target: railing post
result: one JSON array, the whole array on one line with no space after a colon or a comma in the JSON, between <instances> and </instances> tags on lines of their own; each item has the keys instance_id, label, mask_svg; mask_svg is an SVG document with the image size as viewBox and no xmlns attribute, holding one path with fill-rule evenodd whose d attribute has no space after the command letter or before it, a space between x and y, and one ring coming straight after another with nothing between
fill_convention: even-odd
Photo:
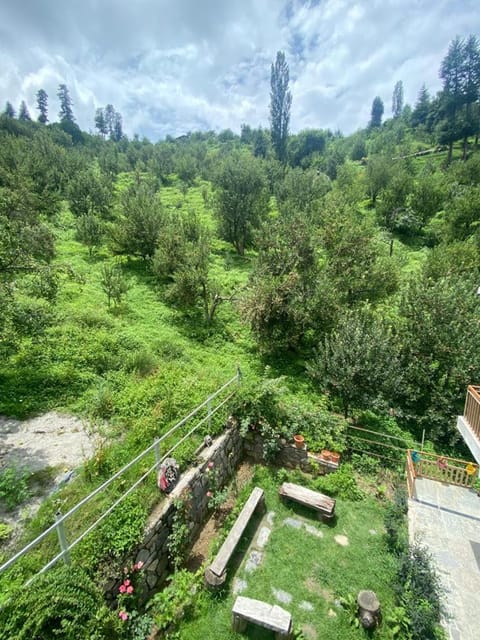
<instances>
[{"instance_id":1,"label":"railing post","mask_svg":"<svg viewBox=\"0 0 480 640\"><path fill-rule=\"evenodd\" d=\"M157 437L154 442L154 448L156 464L157 469L159 468L161 461L160 447L159 440Z\"/></svg>"},{"instance_id":2,"label":"railing post","mask_svg":"<svg viewBox=\"0 0 480 640\"><path fill-rule=\"evenodd\" d=\"M241 370L239 366L237 366L237 380L240 385L242 381L242 374Z\"/></svg>"},{"instance_id":3,"label":"railing post","mask_svg":"<svg viewBox=\"0 0 480 640\"><path fill-rule=\"evenodd\" d=\"M212 420L211 415L212 417L211 406L211 398L210 395L207 401L208 420L208 424L209 432L211 432L211 428Z\"/></svg>"},{"instance_id":4,"label":"railing post","mask_svg":"<svg viewBox=\"0 0 480 640\"><path fill-rule=\"evenodd\" d=\"M71 562L68 546L65 533L64 523L62 519L62 515L60 511L57 511L55 515L57 533L63 557L66 564L70 564Z\"/></svg>"}]
</instances>

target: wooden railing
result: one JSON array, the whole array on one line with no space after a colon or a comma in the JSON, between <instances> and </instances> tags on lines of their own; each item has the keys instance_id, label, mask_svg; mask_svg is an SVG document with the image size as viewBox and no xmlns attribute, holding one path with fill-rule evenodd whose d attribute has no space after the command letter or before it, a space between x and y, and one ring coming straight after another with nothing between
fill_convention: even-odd
<instances>
[{"instance_id":1,"label":"wooden railing","mask_svg":"<svg viewBox=\"0 0 480 640\"><path fill-rule=\"evenodd\" d=\"M478 465L475 463L421 451L415 451L409 450L407 454L409 460L407 460L407 483L409 480L409 469L410 459L414 468L414 477L420 477L427 478L450 484L469 488L472 487L478 475Z\"/></svg>"},{"instance_id":2,"label":"wooden railing","mask_svg":"<svg viewBox=\"0 0 480 640\"><path fill-rule=\"evenodd\" d=\"M416 498L415 483L416 474L415 473L415 469L411 454L411 451L408 451L406 461L406 470L407 486L408 494L409 498Z\"/></svg>"},{"instance_id":3,"label":"wooden railing","mask_svg":"<svg viewBox=\"0 0 480 640\"><path fill-rule=\"evenodd\" d=\"M468 385L463 418L468 422L468 423L472 432L479 441L480 439L480 386Z\"/></svg>"}]
</instances>

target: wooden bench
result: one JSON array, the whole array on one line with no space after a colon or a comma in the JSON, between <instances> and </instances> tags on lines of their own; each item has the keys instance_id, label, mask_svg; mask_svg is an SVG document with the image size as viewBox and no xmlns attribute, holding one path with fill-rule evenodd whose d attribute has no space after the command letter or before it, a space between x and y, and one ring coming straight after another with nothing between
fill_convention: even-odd
<instances>
[{"instance_id":1,"label":"wooden bench","mask_svg":"<svg viewBox=\"0 0 480 640\"><path fill-rule=\"evenodd\" d=\"M272 605L265 602L241 596L238 596L232 609L232 624L233 630L240 633L244 632L249 622L259 625L275 632L277 640L286 640L292 638L292 619L290 613L277 605Z\"/></svg>"},{"instance_id":2,"label":"wooden bench","mask_svg":"<svg viewBox=\"0 0 480 640\"><path fill-rule=\"evenodd\" d=\"M205 571L205 580L208 587L218 587L224 584L226 577L226 569L229 561L254 512L263 512L265 509L264 491L259 487L255 487L252 492L219 551L211 565Z\"/></svg>"},{"instance_id":3,"label":"wooden bench","mask_svg":"<svg viewBox=\"0 0 480 640\"><path fill-rule=\"evenodd\" d=\"M283 498L289 499L316 510L320 518L331 519L334 517L335 505L335 500L330 497L304 487L292 483L284 482L279 489L279 495Z\"/></svg>"}]
</instances>

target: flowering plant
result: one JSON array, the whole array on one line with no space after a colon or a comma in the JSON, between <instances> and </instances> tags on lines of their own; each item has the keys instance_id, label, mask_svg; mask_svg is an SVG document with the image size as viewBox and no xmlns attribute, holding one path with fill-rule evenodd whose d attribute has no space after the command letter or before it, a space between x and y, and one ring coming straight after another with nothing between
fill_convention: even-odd
<instances>
[{"instance_id":1,"label":"flowering plant","mask_svg":"<svg viewBox=\"0 0 480 640\"><path fill-rule=\"evenodd\" d=\"M125 626L123 630L126 638L145 638L150 630L152 623L150 616L138 612L140 597L142 593L142 589L140 585L139 574L145 564L141 560L131 566L124 568L124 578L118 589L119 594L117 599L118 611L118 617Z\"/></svg>"},{"instance_id":2,"label":"flowering plant","mask_svg":"<svg viewBox=\"0 0 480 640\"><path fill-rule=\"evenodd\" d=\"M220 490L220 483L216 469L214 467L214 461L209 461L207 465L206 471L209 481L208 485L209 487L206 493L206 497L208 498L208 507L216 511L226 500L228 493L227 486Z\"/></svg>"}]
</instances>

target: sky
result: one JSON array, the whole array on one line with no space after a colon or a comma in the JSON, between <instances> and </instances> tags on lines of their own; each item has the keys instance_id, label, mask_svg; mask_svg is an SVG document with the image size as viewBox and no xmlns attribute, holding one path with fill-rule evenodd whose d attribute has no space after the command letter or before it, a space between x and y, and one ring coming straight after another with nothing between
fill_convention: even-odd
<instances>
[{"instance_id":1,"label":"sky","mask_svg":"<svg viewBox=\"0 0 480 640\"><path fill-rule=\"evenodd\" d=\"M158 141L167 135L178 136L190 131L231 129L238 134L242 123L269 128L270 70L278 49L285 52L290 71L290 87L293 97L290 126L293 133L306 128L328 128L348 134L368 124L373 97L379 95L385 103L385 117L390 117L392 92L396 81L403 81L405 100L413 106L423 82L433 95L441 87L437 72L451 40L456 36L480 35L480 0L75 0L0 0L0 111L8 99L16 109L24 99L33 117L37 117L35 93L41 88L49 94L49 120L58 120L57 86L63 82L70 90L75 118L82 129L94 131L95 110L110 103L122 114L125 132Z\"/></svg>"}]
</instances>

